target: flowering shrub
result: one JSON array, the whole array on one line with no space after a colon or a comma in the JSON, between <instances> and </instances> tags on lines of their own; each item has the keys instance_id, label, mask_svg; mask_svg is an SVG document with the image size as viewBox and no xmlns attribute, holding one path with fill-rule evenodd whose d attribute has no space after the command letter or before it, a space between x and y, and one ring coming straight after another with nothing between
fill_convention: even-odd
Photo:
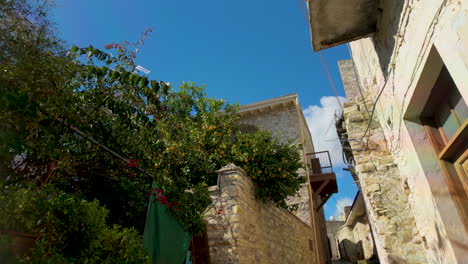
<instances>
[{"instance_id":1,"label":"flowering shrub","mask_svg":"<svg viewBox=\"0 0 468 264\"><path fill-rule=\"evenodd\" d=\"M0 6L0 72L0 83L2 90L0 97L0 159L0 169L10 184L33 183L39 186L53 184L62 191L79 195L91 201L96 200L109 210L107 222L143 232L150 187L154 181L161 191L152 191L157 202L165 204L190 232L197 233L204 227L203 212L211 203L207 187L216 184L217 178L215 171L229 163L234 163L244 169L257 185L258 199L269 200L286 209L285 198L295 195L304 179L296 173L301 166L297 145L284 145L263 130L252 134L242 134L238 126L237 106L228 104L224 101L207 97L203 88L187 82L174 90L168 82L150 79L147 75L135 73L137 52L152 30L147 30L139 42L112 43L104 46L108 53L94 47L74 47L65 51L49 29L43 13L37 13L40 18L24 24L20 21L30 19L32 7L22 8L19 4L10 11ZM17 14L28 14L20 20L1 18L6 17L14 18ZM17 0L7 2L15 4L25 2Z\"/></svg>"},{"instance_id":2,"label":"flowering shrub","mask_svg":"<svg viewBox=\"0 0 468 264\"><path fill-rule=\"evenodd\" d=\"M169 202L167 197L163 194L163 190L158 188L153 188L148 192L148 196L150 196L150 200L156 202L158 202L170 208L172 208L176 210L180 210L181 209L177 207L178 202Z\"/></svg>"}]
</instances>

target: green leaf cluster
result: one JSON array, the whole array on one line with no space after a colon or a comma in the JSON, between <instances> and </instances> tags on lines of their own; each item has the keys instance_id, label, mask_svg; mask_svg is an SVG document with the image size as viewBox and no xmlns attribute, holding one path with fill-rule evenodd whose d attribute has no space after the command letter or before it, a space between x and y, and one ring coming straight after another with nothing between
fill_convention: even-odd
<instances>
[{"instance_id":1,"label":"green leaf cluster","mask_svg":"<svg viewBox=\"0 0 468 264\"><path fill-rule=\"evenodd\" d=\"M135 73L135 51L130 51L128 41L115 46L117 57L91 46L82 48L74 46L68 51L52 34L46 18L39 11L17 19L16 15L36 9L20 5L26 1L15 0L13 6L0 7L0 74L0 172L10 185L33 184L39 188L52 184L62 192L77 195L108 209L107 226L116 224L143 232L148 200L147 193L153 181L162 189L170 202L178 204L171 211L191 233L197 233L204 228L203 213L211 202L207 187L217 183L217 170L231 162L243 168L256 184L258 198L273 201L277 206L287 208L285 199L296 194L305 179L296 173L301 167L298 145L283 144L264 130L249 134L241 133L237 112L239 108L222 100L207 97L203 87L190 82L184 83L176 90L170 84ZM33 21L28 20L34 13L38 17ZM129 159L135 160L136 167L130 164ZM69 224L80 226L80 220ZM103 146L115 152L110 154Z\"/></svg>"},{"instance_id":2,"label":"green leaf cluster","mask_svg":"<svg viewBox=\"0 0 468 264\"><path fill-rule=\"evenodd\" d=\"M17 188L2 186L0 193L0 229L21 232L26 232L36 235L37 239L30 255L22 257L22 262L31 263L143 263L148 261L148 254L142 247L142 238L134 228L123 228L117 225L109 228L106 222L108 210L101 206L97 200L89 201L75 195L59 191L49 185L40 190L33 186Z\"/></svg>"}]
</instances>

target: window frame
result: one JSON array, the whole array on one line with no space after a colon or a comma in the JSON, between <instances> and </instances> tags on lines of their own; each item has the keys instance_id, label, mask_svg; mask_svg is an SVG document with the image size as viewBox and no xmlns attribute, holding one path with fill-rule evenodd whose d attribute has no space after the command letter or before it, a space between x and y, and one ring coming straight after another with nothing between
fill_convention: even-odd
<instances>
[{"instance_id":1,"label":"window frame","mask_svg":"<svg viewBox=\"0 0 468 264\"><path fill-rule=\"evenodd\" d=\"M431 120L422 120L423 125L430 142L439 162L439 166L442 170L443 175L447 184L451 197L454 201L466 230L468 231L468 198L467 194L468 190L468 184L460 173L460 162L463 157L458 158L455 162L451 161L455 156L447 153L457 153L458 151L453 149L458 147L451 142L454 142L461 137L455 135L449 143L445 143L440 130ZM468 133L468 129L466 125L464 127L460 127L456 134L463 133L463 138L465 138ZM465 150L463 155L468 155L468 150Z\"/></svg>"},{"instance_id":2,"label":"window frame","mask_svg":"<svg viewBox=\"0 0 468 264\"><path fill-rule=\"evenodd\" d=\"M455 106L453 106L446 100L440 100L440 96L452 96L452 94L447 94L447 90L452 91L460 92L448 70L443 65L431 90L429 96L419 117L437 159L452 199L455 203L457 210L466 231L468 232L468 181L467 176L462 167L462 163L468 158L468 119L462 121L455 110ZM458 126L456 132L449 138L441 123L437 122L439 113L447 106L450 108L450 113L454 118ZM447 78L441 74L448 74L453 86L449 87L442 85L438 83L440 77ZM430 108L431 114L424 114ZM460 97L462 101L467 104L463 97Z\"/></svg>"}]
</instances>

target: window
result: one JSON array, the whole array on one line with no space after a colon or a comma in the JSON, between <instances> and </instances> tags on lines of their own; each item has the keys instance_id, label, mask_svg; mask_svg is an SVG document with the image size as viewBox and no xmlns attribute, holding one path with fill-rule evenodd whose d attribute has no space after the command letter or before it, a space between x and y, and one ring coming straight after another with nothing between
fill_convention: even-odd
<instances>
[{"instance_id":1,"label":"window","mask_svg":"<svg viewBox=\"0 0 468 264\"><path fill-rule=\"evenodd\" d=\"M436 153L451 195L457 206L458 210L466 229L468 230L468 108L466 104L446 67L443 66L429 97L420 116L426 132Z\"/></svg>"}]
</instances>

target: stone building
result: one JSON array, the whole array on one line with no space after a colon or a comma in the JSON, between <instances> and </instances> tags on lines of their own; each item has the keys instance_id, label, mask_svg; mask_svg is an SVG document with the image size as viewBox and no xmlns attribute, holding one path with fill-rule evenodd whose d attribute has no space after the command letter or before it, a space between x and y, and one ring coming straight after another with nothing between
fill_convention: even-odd
<instances>
[{"instance_id":1,"label":"stone building","mask_svg":"<svg viewBox=\"0 0 468 264\"><path fill-rule=\"evenodd\" d=\"M206 237L209 253L210 263L314 263L319 264L330 263L329 249L327 239L324 215L322 207L331 194L337 191L335 176L328 166L330 161L325 159L318 153L314 153L312 139L299 103L297 94L288 95L242 106L239 112L241 128L247 132L252 130L261 129L267 130L276 135L285 143L291 140L296 143L304 144L300 154L307 169L299 172L308 179L300 191L299 196L290 198L287 203L298 205L299 209L293 212L278 208L273 204L256 200L254 184L241 168L231 164L219 170L219 185L210 187L211 195L215 206L206 214L207 226L207 233ZM222 214L216 213L222 208Z\"/></svg>"},{"instance_id":2,"label":"stone building","mask_svg":"<svg viewBox=\"0 0 468 264\"><path fill-rule=\"evenodd\" d=\"M349 144L348 158L359 182L370 226L381 263L467 263L468 257L468 150L468 0L438 0L424 1L402 0L326 0L308 1L313 45L315 51L349 42L351 60L338 62L348 101L344 106L344 127L340 134Z\"/></svg>"},{"instance_id":3,"label":"stone building","mask_svg":"<svg viewBox=\"0 0 468 264\"><path fill-rule=\"evenodd\" d=\"M351 207L345 213L345 220L342 226L337 230L335 238L337 242L340 255L340 259L352 262L365 263L379 263L374 240L370 227L369 220L368 218L362 193L358 191Z\"/></svg>"},{"instance_id":4,"label":"stone building","mask_svg":"<svg viewBox=\"0 0 468 264\"><path fill-rule=\"evenodd\" d=\"M331 220L326 222L328 239L330 244L331 258L333 260L347 261L353 263L379 263L379 261L373 236L369 222L362 193L358 191L352 205L344 207L344 212L345 220L343 221Z\"/></svg>"},{"instance_id":5,"label":"stone building","mask_svg":"<svg viewBox=\"0 0 468 264\"><path fill-rule=\"evenodd\" d=\"M326 228L328 241L330 249L330 254L331 260L337 260L341 259L340 251L339 246L339 241L337 238L337 234L341 227L344 225L345 221L335 220L330 220L326 221Z\"/></svg>"}]
</instances>

